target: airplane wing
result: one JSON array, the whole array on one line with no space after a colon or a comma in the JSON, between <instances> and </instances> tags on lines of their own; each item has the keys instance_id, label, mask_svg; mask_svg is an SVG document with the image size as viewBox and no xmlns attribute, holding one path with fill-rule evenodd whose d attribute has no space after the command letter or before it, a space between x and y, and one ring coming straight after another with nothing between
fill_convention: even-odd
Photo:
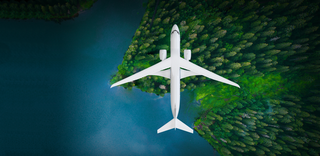
<instances>
[{"instance_id":1,"label":"airplane wing","mask_svg":"<svg viewBox=\"0 0 320 156\"><path fill-rule=\"evenodd\" d=\"M149 75L157 75L162 76L161 73L165 73L166 72L161 72L161 70L171 67L171 58L168 58L152 66L137 73L124 79L113 84L110 88L129 82L136 80Z\"/></svg>"},{"instance_id":2,"label":"airplane wing","mask_svg":"<svg viewBox=\"0 0 320 156\"><path fill-rule=\"evenodd\" d=\"M199 66L192 63L182 58L179 58L179 61L180 67L188 70L193 73L191 74L194 75L202 75L211 79L225 83L231 85L235 86L240 88L241 87L237 84L216 74Z\"/></svg>"}]
</instances>

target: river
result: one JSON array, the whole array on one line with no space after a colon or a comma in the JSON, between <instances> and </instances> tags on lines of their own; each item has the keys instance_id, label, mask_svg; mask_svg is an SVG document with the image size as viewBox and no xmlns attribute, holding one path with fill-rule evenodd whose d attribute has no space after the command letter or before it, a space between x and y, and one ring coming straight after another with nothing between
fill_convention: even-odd
<instances>
[{"instance_id":1,"label":"river","mask_svg":"<svg viewBox=\"0 0 320 156\"><path fill-rule=\"evenodd\" d=\"M0 155L74 155L78 156L99 155L218 155L208 143L196 133L191 134L178 130L171 130L157 135L157 129L172 119L170 103L170 94L166 94L163 98L155 95L143 92L137 89L130 91L120 87L110 88L111 75L115 73L127 49L145 11L141 4L146 0L130 1L101 1L96 2L91 9L81 13L79 17L72 20L64 21L60 24L41 20L16 20L0 19L0 85L1 93L0 98L1 102L0 109ZM197 114L195 110L197 106L190 103L189 93L183 92L181 96L181 103L179 115L180 120L191 127Z\"/></svg>"}]
</instances>

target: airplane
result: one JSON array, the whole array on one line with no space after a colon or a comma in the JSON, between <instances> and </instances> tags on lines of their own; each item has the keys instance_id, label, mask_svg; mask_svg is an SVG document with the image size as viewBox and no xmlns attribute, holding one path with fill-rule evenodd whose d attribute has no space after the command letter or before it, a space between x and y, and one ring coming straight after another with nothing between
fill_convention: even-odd
<instances>
[{"instance_id":1,"label":"airplane","mask_svg":"<svg viewBox=\"0 0 320 156\"><path fill-rule=\"evenodd\" d=\"M241 88L239 85L212 72L205 69L193 63L189 62L191 58L191 50L184 50L184 58L180 58L180 33L177 25L176 24L172 27L171 34L170 42L170 47L171 57L167 58L167 52L165 49L161 49L159 55L161 62L158 63L131 76L128 77L113 84L110 88L129 82L142 78L149 75L160 76L170 79L171 107L173 119L157 130L158 134L163 132L174 128L176 131L176 128L193 134L193 129L192 129L178 119L178 115L180 104L180 79L182 79L190 76L201 75L207 77L211 79Z\"/></svg>"}]
</instances>

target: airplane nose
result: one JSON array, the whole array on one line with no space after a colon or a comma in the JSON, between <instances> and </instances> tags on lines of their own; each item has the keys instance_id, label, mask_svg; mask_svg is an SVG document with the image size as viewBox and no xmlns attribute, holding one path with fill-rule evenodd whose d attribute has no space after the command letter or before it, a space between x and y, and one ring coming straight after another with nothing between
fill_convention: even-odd
<instances>
[{"instance_id":1,"label":"airplane nose","mask_svg":"<svg viewBox=\"0 0 320 156\"><path fill-rule=\"evenodd\" d=\"M173 27L172 28L171 34L175 29L178 33L180 33L177 25L175 23Z\"/></svg>"}]
</instances>

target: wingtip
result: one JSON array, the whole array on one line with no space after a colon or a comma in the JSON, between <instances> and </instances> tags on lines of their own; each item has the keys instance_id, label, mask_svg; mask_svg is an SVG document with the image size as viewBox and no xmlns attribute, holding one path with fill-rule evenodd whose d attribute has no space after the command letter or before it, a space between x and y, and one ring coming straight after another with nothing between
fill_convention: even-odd
<instances>
[{"instance_id":1,"label":"wingtip","mask_svg":"<svg viewBox=\"0 0 320 156\"><path fill-rule=\"evenodd\" d=\"M240 88L240 86L238 84L234 83L233 86Z\"/></svg>"}]
</instances>

